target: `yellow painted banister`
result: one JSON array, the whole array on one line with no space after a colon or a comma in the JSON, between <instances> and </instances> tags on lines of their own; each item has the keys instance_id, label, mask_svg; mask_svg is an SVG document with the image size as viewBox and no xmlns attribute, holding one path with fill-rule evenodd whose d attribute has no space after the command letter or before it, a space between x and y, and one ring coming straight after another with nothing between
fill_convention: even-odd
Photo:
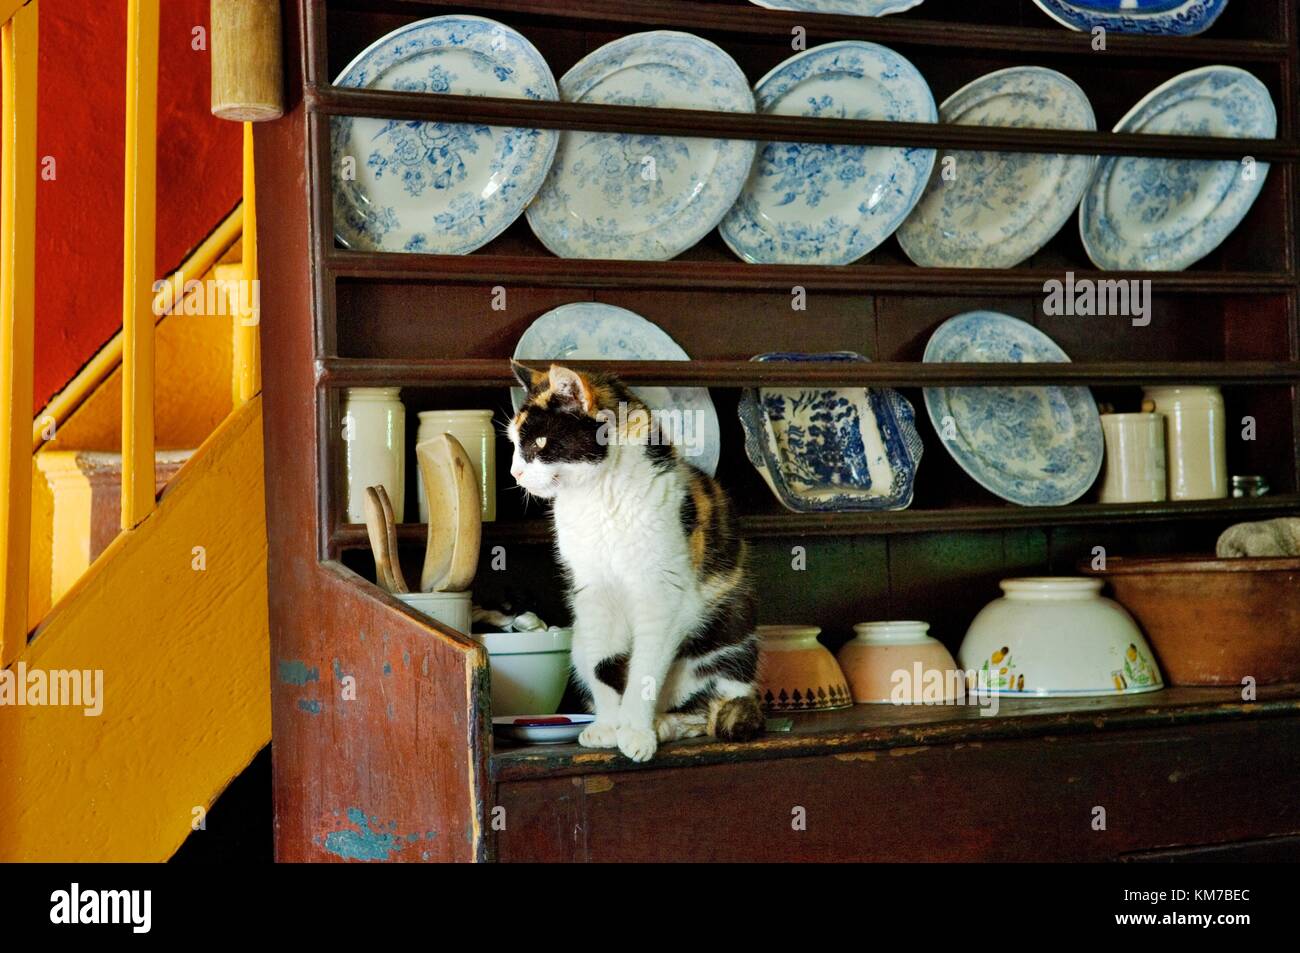
<instances>
[{"instance_id":1,"label":"yellow painted banister","mask_svg":"<svg viewBox=\"0 0 1300 953\"><path fill-rule=\"evenodd\" d=\"M242 271L238 294L233 296L237 303L236 307L233 355L233 403L236 408L261 391L260 368L260 294L257 278L256 206L252 122L245 122L243 132L243 226Z\"/></svg>"},{"instance_id":2,"label":"yellow painted banister","mask_svg":"<svg viewBox=\"0 0 1300 953\"><path fill-rule=\"evenodd\" d=\"M224 254L240 239L244 218L241 205L236 207L191 253L173 274L155 284L154 315L160 320L185 300L187 283L191 294L202 294L204 290L193 284L215 267ZM46 404L32 422L32 453L37 452L49 439L51 428L57 429L121 364L123 352L123 336L120 330L82 369L77 375Z\"/></svg>"},{"instance_id":3,"label":"yellow painted banister","mask_svg":"<svg viewBox=\"0 0 1300 953\"><path fill-rule=\"evenodd\" d=\"M153 282L156 218L156 136L159 12L159 0L128 0L125 191L124 223L122 445L123 467L121 517L123 529L132 529L153 510L155 503L154 439L154 343Z\"/></svg>"},{"instance_id":4,"label":"yellow painted banister","mask_svg":"<svg viewBox=\"0 0 1300 953\"><path fill-rule=\"evenodd\" d=\"M35 212L37 166L36 133L38 26L38 3L34 0L21 7L9 1L0 10L6 22L0 29L0 106L0 252L0 566L5 574L0 592L0 666L7 665L26 644L31 505L31 464L27 454L26 428L32 414L34 350Z\"/></svg>"}]
</instances>

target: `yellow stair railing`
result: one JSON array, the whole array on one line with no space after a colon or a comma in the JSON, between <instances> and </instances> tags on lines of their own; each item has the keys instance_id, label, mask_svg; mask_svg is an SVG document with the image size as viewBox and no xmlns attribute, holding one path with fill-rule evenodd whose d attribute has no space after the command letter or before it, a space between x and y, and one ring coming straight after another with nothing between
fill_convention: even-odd
<instances>
[{"instance_id":1,"label":"yellow stair railing","mask_svg":"<svg viewBox=\"0 0 1300 953\"><path fill-rule=\"evenodd\" d=\"M30 534L31 471L26 434L32 415L34 362L35 208L37 166L36 139L38 1L0 0L0 154L0 563L5 569L0 595L0 668L9 663L26 641Z\"/></svg>"},{"instance_id":2,"label":"yellow stair railing","mask_svg":"<svg viewBox=\"0 0 1300 953\"><path fill-rule=\"evenodd\" d=\"M34 620L27 619L31 521L31 465L26 452L39 450L51 428L120 363L122 374L122 450L121 527L129 532L155 509L154 353L155 325L186 293L184 273L157 283L153 276L156 223L156 179L159 0L127 0L127 28L125 182L123 226L123 323L121 332L45 410L39 419L33 419L36 151L38 0L0 0L3 44L0 66L2 87L3 186L0 197L0 561L5 574L0 593L0 668L10 664L25 643ZM235 312L232 399L236 408L260 392L259 295L256 268L256 219L251 126L246 124L244 139L244 202L192 256L206 269L242 229L244 250L240 280L226 295Z\"/></svg>"}]
</instances>

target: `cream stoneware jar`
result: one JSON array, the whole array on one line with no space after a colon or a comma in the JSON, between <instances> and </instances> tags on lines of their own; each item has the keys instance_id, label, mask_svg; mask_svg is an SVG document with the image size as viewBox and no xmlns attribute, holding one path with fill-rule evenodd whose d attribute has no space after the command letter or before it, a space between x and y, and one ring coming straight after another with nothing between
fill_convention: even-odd
<instances>
[{"instance_id":1,"label":"cream stoneware jar","mask_svg":"<svg viewBox=\"0 0 1300 953\"><path fill-rule=\"evenodd\" d=\"M928 635L929 623L918 621L865 622L854 626L855 637L840 649L838 660L848 682L855 703L936 704L953 701L961 690L955 661L943 644Z\"/></svg>"},{"instance_id":2,"label":"cream stoneware jar","mask_svg":"<svg viewBox=\"0 0 1300 953\"><path fill-rule=\"evenodd\" d=\"M1226 417L1221 390L1214 386L1160 386L1144 388L1144 395L1165 418L1168 488L1168 498L1175 500L1188 500L1226 498L1230 491L1226 454Z\"/></svg>"},{"instance_id":3,"label":"cream stoneware jar","mask_svg":"<svg viewBox=\"0 0 1300 953\"><path fill-rule=\"evenodd\" d=\"M1000 584L1004 594L981 610L971 624L957 656L967 675L967 690L1003 695L1046 696L1082 696L1128 694L1162 689L1163 679L1144 636L1126 610L1113 600L1101 597L1102 580L1084 577L1035 577L1003 580Z\"/></svg>"},{"instance_id":4,"label":"cream stoneware jar","mask_svg":"<svg viewBox=\"0 0 1300 953\"><path fill-rule=\"evenodd\" d=\"M417 445L444 433L451 433L465 449L471 461L479 487L482 521L487 522L494 521L496 501L496 437L492 422L493 412L489 410L445 410L441 411L425 411L418 414L419 424L416 441ZM416 469L420 522L428 523L428 506L423 489L422 474L417 465Z\"/></svg>"},{"instance_id":5,"label":"cream stoneware jar","mask_svg":"<svg viewBox=\"0 0 1300 953\"><path fill-rule=\"evenodd\" d=\"M383 485L391 501L396 521L403 522L405 495L405 408L399 398L399 387L386 388L348 388L343 405L343 435L347 490L346 511L348 522L365 523L365 490L368 486Z\"/></svg>"},{"instance_id":6,"label":"cream stoneware jar","mask_svg":"<svg viewBox=\"0 0 1300 953\"><path fill-rule=\"evenodd\" d=\"M1100 415L1105 442L1105 460L1099 500L1104 503L1117 502L1157 502L1166 500L1167 490L1164 419L1160 413L1121 413Z\"/></svg>"}]
</instances>

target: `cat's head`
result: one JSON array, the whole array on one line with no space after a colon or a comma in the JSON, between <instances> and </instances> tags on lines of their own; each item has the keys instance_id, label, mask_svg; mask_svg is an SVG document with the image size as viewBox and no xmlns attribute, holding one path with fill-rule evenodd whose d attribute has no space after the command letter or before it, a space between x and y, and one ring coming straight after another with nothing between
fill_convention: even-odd
<instances>
[{"instance_id":1,"label":"cat's head","mask_svg":"<svg viewBox=\"0 0 1300 953\"><path fill-rule=\"evenodd\" d=\"M587 374L554 364L547 373L533 371L513 361L515 375L526 390L525 401L509 426L508 433L514 447L511 474L519 485L532 496L550 499L563 489L590 481L609 457L611 445L609 421L617 419L619 404L631 401L639 405L618 382L601 375Z\"/></svg>"}]
</instances>

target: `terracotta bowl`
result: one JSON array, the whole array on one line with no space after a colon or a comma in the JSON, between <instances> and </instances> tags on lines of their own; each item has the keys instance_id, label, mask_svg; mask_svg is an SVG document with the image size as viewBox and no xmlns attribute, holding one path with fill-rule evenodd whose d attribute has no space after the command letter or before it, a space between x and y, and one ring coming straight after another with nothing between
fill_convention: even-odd
<instances>
[{"instance_id":1,"label":"terracotta bowl","mask_svg":"<svg viewBox=\"0 0 1300 953\"><path fill-rule=\"evenodd\" d=\"M758 626L756 631L760 638L759 678L761 687L760 694L765 708L770 712L824 711L850 707L853 703L847 683L836 659L816 638L821 628L814 626Z\"/></svg>"},{"instance_id":2,"label":"terracotta bowl","mask_svg":"<svg viewBox=\"0 0 1300 953\"><path fill-rule=\"evenodd\" d=\"M1107 579L1117 600L1127 608L1145 632L1168 682L1175 685L1238 685L1249 675L1259 684L1300 681L1300 557L1239 558L1185 557L1139 558L1107 557L1105 570L1094 572L1081 564L1082 570Z\"/></svg>"},{"instance_id":3,"label":"terracotta bowl","mask_svg":"<svg viewBox=\"0 0 1300 953\"><path fill-rule=\"evenodd\" d=\"M955 700L958 686L957 664L942 643L927 635L928 623L916 621L866 622L854 626L856 637L842 647L837 657L847 679L855 702L907 704L938 703Z\"/></svg>"}]
</instances>

